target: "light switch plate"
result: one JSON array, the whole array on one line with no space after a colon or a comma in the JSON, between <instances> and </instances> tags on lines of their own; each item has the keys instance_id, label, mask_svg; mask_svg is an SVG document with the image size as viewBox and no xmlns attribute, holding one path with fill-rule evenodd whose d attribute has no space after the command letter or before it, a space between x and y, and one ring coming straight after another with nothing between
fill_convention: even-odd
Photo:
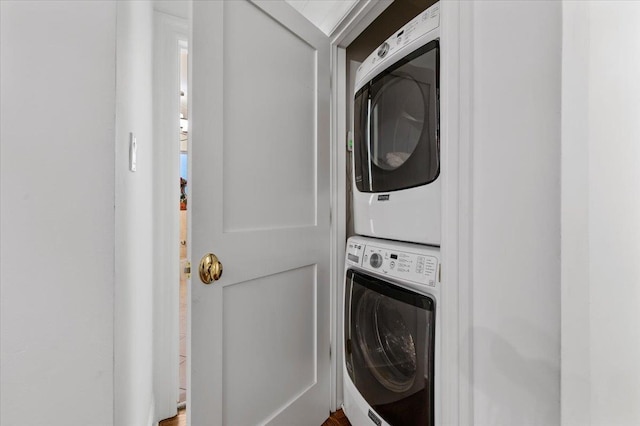
<instances>
[{"instance_id":1,"label":"light switch plate","mask_svg":"<svg viewBox=\"0 0 640 426\"><path fill-rule=\"evenodd\" d=\"M130 133L129 161L129 165L130 171L134 172L136 171L137 155L137 142L135 137L133 133Z\"/></svg>"}]
</instances>

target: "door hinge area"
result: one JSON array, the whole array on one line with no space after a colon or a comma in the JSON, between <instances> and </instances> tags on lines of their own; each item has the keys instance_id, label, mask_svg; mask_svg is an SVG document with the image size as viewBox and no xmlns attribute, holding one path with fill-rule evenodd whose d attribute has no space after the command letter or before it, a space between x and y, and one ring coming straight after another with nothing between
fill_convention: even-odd
<instances>
[{"instance_id":1,"label":"door hinge area","mask_svg":"<svg viewBox=\"0 0 640 426\"><path fill-rule=\"evenodd\" d=\"M187 261L184 268L183 272L184 272L186 278L189 279L191 278L191 262L189 261Z\"/></svg>"}]
</instances>

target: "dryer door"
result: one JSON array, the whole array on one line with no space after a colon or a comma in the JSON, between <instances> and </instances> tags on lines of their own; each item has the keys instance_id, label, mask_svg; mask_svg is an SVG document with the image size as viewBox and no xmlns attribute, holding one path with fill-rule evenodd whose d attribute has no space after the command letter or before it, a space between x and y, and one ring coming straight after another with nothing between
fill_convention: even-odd
<instances>
[{"instance_id":1,"label":"dryer door","mask_svg":"<svg viewBox=\"0 0 640 426\"><path fill-rule=\"evenodd\" d=\"M349 270L347 274L345 309L345 362L350 379L367 402L387 422L394 425L432 425L434 409L433 378L435 327L435 304L432 298L405 289L366 274Z\"/></svg>"},{"instance_id":2,"label":"dryer door","mask_svg":"<svg viewBox=\"0 0 640 426\"><path fill-rule=\"evenodd\" d=\"M359 192L388 192L428 184L437 178L440 170L439 151L439 44L438 40L434 40L410 54L380 74L356 93L354 109L354 128L355 132L354 149L355 181Z\"/></svg>"}]
</instances>

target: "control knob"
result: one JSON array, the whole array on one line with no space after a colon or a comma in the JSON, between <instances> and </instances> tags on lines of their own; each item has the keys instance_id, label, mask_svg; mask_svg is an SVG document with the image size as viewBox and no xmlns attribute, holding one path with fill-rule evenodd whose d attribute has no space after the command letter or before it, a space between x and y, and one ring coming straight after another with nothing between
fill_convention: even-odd
<instances>
[{"instance_id":1,"label":"control knob","mask_svg":"<svg viewBox=\"0 0 640 426\"><path fill-rule=\"evenodd\" d=\"M379 268L382 264L383 260L381 255L377 253L373 253L370 257L370 265L374 268Z\"/></svg>"},{"instance_id":2,"label":"control knob","mask_svg":"<svg viewBox=\"0 0 640 426\"><path fill-rule=\"evenodd\" d=\"M377 54L380 58L384 58L387 54L389 50L390 45L386 42L379 47Z\"/></svg>"}]
</instances>

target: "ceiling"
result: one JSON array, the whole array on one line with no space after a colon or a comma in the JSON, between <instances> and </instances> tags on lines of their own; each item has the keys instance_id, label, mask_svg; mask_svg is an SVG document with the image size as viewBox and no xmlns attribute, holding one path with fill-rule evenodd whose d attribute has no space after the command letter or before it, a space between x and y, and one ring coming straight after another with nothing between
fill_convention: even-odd
<instances>
[{"instance_id":1,"label":"ceiling","mask_svg":"<svg viewBox=\"0 0 640 426\"><path fill-rule=\"evenodd\" d=\"M349 12L356 4L360 0L285 0L285 2L291 5L323 32L329 35L337 25ZM186 19L188 18L188 1L184 0L154 0L154 6L156 10ZM421 1L419 0L406 0L409 1Z\"/></svg>"},{"instance_id":2,"label":"ceiling","mask_svg":"<svg viewBox=\"0 0 640 426\"><path fill-rule=\"evenodd\" d=\"M330 35L337 25L349 12L355 5L358 0L284 0L297 10L306 18L327 35Z\"/></svg>"}]
</instances>

